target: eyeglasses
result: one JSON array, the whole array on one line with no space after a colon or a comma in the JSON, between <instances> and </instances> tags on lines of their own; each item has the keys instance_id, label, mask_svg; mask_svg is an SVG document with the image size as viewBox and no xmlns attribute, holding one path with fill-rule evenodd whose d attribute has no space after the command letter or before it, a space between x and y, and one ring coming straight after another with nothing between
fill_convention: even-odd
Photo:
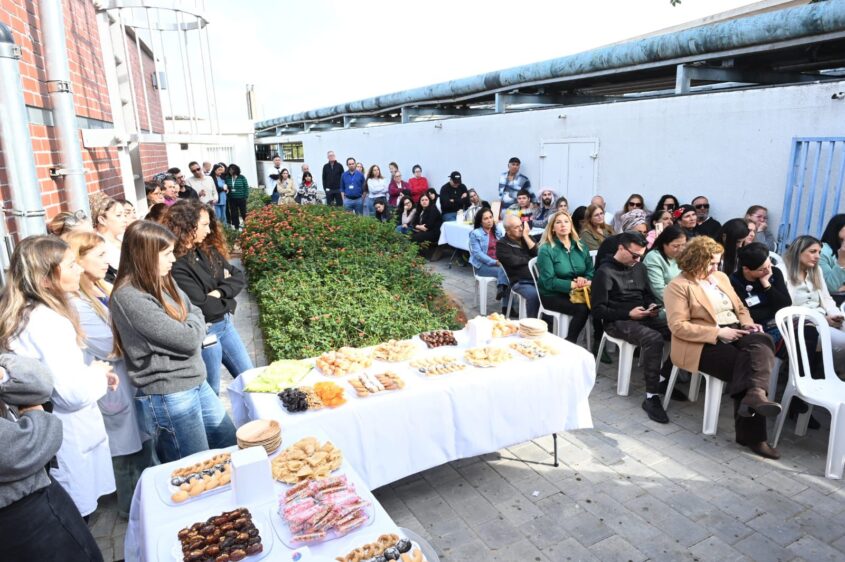
<instances>
[{"instance_id":1,"label":"eyeglasses","mask_svg":"<svg viewBox=\"0 0 845 562\"><path fill-rule=\"evenodd\" d=\"M189 170L192 172L192 173L200 171L200 168L193 168Z\"/></svg>"},{"instance_id":2,"label":"eyeglasses","mask_svg":"<svg viewBox=\"0 0 845 562\"><path fill-rule=\"evenodd\" d=\"M698 205L694 205L695 209L702 209L702 210L711 208L709 204L696 204Z\"/></svg>"},{"instance_id":3,"label":"eyeglasses","mask_svg":"<svg viewBox=\"0 0 845 562\"><path fill-rule=\"evenodd\" d=\"M627 204L628 207L641 208L643 207L643 203L641 202L632 201L628 201Z\"/></svg>"},{"instance_id":4,"label":"eyeglasses","mask_svg":"<svg viewBox=\"0 0 845 562\"><path fill-rule=\"evenodd\" d=\"M634 261L639 261L644 258L644 254L635 253L628 248L624 246L622 246L631 256Z\"/></svg>"},{"instance_id":5,"label":"eyeglasses","mask_svg":"<svg viewBox=\"0 0 845 562\"><path fill-rule=\"evenodd\" d=\"M666 210L672 211L673 210L677 207L676 206L675 204L664 204L663 207Z\"/></svg>"}]
</instances>

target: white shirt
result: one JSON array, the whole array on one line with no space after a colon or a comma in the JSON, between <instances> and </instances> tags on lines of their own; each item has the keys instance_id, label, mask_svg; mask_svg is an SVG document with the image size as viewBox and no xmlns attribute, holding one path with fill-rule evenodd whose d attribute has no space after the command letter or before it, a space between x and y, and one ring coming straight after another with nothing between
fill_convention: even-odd
<instances>
[{"instance_id":1,"label":"white shirt","mask_svg":"<svg viewBox=\"0 0 845 562\"><path fill-rule=\"evenodd\" d=\"M385 178L372 178L367 180L367 186L370 200L380 197L387 198L389 185Z\"/></svg>"},{"instance_id":2,"label":"white shirt","mask_svg":"<svg viewBox=\"0 0 845 562\"><path fill-rule=\"evenodd\" d=\"M191 177L186 178L186 182L198 193L200 201L204 204L214 204L218 198L215 182L210 176L204 176L201 178Z\"/></svg>"},{"instance_id":3,"label":"white shirt","mask_svg":"<svg viewBox=\"0 0 845 562\"><path fill-rule=\"evenodd\" d=\"M276 186L277 180L270 177L271 175L275 175L280 176L282 168L281 166L277 167L273 166L269 170L267 177L267 180L265 184L265 193L271 196Z\"/></svg>"},{"instance_id":4,"label":"white shirt","mask_svg":"<svg viewBox=\"0 0 845 562\"><path fill-rule=\"evenodd\" d=\"M788 276L786 276L787 286L794 306L801 306L813 309L825 315L830 314L834 315L840 312L829 293L826 283L822 280L821 287L817 288L813 285L808 276L804 281L796 285L792 284Z\"/></svg>"}]
</instances>

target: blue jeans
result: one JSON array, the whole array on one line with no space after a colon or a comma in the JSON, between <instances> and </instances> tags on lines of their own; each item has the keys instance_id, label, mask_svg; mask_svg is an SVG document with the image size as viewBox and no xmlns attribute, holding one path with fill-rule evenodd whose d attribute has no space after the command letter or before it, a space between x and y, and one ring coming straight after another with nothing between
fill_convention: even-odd
<instances>
[{"instance_id":1,"label":"blue jeans","mask_svg":"<svg viewBox=\"0 0 845 562\"><path fill-rule=\"evenodd\" d=\"M533 282L521 280L511 286L511 290L526 299L526 312L528 318L537 318L539 310L540 301L537 289Z\"/></svg>"},{"instance_id":2,"label":"blue jeans","mask_svg":"<svg viewBox=\"0 0 845 562\"><path fill-rule=\"evenodd\" d=\"M207 381L215 394L219 395L221 364L225 366L232 376L236 377L254 367L249 355L234 325L232 314L227 314L224 319L213 323L207 333L216 335L219 343L202 349L202 357L206 367Z\"/></svg>"},{"instance_id":3,"label":"blue jeans","mask_svg":"<svg viewBox=\"0 0 845 562\"><path fill-rule=\"evenodd\" d=\"M500 266L481 265L483 266L474 269L476 275L486 277L497 277L497 285L508 285L508 280L505 270Z\"/></svg>"},{"instance_id":4,"label":"blue jeans","mask_svg":"<svg viewBox=\"0 0 845 562\"><path fill-rule=\"evenodd\" d=\"M236 445L235 428L222 403L207 383L202 384L189 390L165 395L144 395L140 389L136 397L136 407L148 433L154 436L157 454L162 463L167 463L210 448L221 448Z\"/></svg>"},{"instance_id":5,"label":"blue jeans","mask_svg":"<svg viewBox=\"0 0 845 562\"><path fill-rule=\"evenodd\" d=\"M408 234L412 231L411 227L409 227L400 225L398 226L397 226L395 230L397 233L404 234Z\"/></svg>"},{"instance_id":6,"label":"blue jeans","mask_svg":"<svg viewBox=\"0 0 845 562\"><path fill-rule=\"evenodd\" d=\"M447 222L454 221L457 219L457 213L455 212L451 212L447 213L442 213L442 218L443 222Z\"/></svg>"},{"instance_id":7,"label":"blue jeans","mask_svg":"<svg viewBox=\"0 0 845 562\"><path fill-rule=\"evenodd\" d=\"M226 203L215 205L215 215L220 224L223 225L227 224L226 217Z\"/></svg>"},{"instance_id":8,"label":"blue jeans","mask_svg":"<svg viewBox=\"0 0 845 562\"><path fill-rule=\"evenodd\" d=\"M344 210L351 211L358 215L363 215L363 200L359 198L360 199L354 199L345 198L343 202L343 206Z\"/></svg>"}]
</instances>

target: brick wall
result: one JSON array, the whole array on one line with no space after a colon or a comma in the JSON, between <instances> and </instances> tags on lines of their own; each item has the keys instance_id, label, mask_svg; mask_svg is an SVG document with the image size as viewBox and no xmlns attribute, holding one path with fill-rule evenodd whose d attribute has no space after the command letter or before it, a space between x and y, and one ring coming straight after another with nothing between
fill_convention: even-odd
<instances>
[{"instance_id":1,"label":"brick wall","mask_svg":"<svg viewBox=\"0 0 845 562\"><path fill-rule=\"evenodd\" d=\"M153 86L152 77L155 71L155 65L150 53L141 47L141 59L143 66L138 62L138 50L133 36L127 33L126 44L128 51L135 91L136 103L138 110L139 126L143 131L150 132L149 122L147 116L147 107L149 107L150 119L152 123L152 132L163 133L164 129L162 109L159 100L158 92ZM146 91L146 102L145 104L144 91Z\"/></svg>"},{"instance_id":2,"label":"brick wall","mask_svg":"<svg viewBox=\"0 0 845 562\"><path fill-rule=\"evenodd\" d=\"M167 155L166 145L162 143L146 143L140 145L142 175L145 180L150 180L155 174L166 171L170 167Z\"/></svg>"}]
</instances>

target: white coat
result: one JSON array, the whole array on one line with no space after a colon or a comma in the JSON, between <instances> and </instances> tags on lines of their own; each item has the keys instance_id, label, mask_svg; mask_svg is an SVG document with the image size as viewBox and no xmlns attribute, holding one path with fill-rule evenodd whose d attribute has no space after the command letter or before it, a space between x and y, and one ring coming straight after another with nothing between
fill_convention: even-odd
<instances>
[{"instance_id":1,"label":"white coat","mask_svg":"<svg viewBox=\"0 0 845 562\"><path fill-rule=\"evenodd\" d=\"M85 345L84 356L86 364L90 365L94 360L109 361L120 380L117 391L107 393L98 402L108 436L110 449L112 457L132 454L142 449L142 441L134 399L136 391L130 380L123 360L115 360L110 357L113 349L113 333L110 326L96 312L91 303L82 298L74 298L73 302L79 315L81 326L85 335Z\"/></svg>"},{"instance_id":2,"label":"white coat","mask_svg":"<svg viewBox=\"0 0 845 562\"><path fill-rule=\"evenodd\" d=\"M76 344L76 333L70 320L43 305L38 305L32 310L26 326L10 346L12 351L20 355L39 359L49 368L53 376L54 386L51 398L54 415L62 421L63 429L62 445L57 453L58 469L52 469L51 474L69 494L82 515L86 516L96 510L98 497L115 492L115 483L107 435L97 401L108 392L106 377L86 365L82 349Z\"/></svg>"}]
</instances>

